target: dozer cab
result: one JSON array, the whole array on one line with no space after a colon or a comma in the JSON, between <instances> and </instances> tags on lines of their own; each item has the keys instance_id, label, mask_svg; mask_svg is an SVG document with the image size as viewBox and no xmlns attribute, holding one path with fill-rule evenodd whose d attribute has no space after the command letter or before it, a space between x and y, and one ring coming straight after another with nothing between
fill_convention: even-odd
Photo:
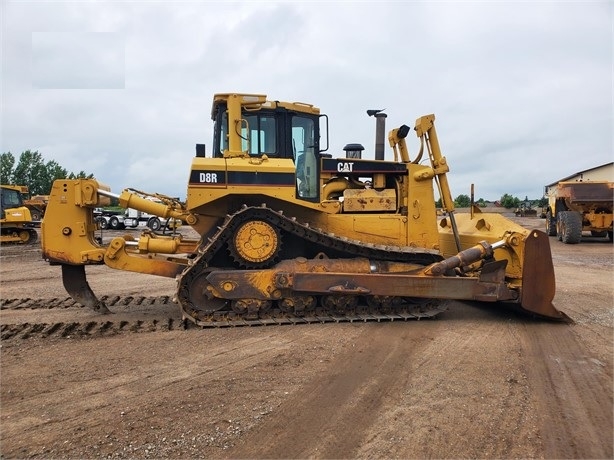
<instances>
[{"instance_id":1,"label":"dozer cab","mask_svg":"<svg viewBox=\"0 0 614 460\"><path fill-rule=\"evenodd\" d=\"M37 241L38 237L38 232L33 228L33 220L29 209L24 205L23 194L28 192L28 187L17 185L0 185L0 243L33 243Z\"/></svg>"},{"instance_id":2,"label":"dozer cab","mask_svg":"<svg viewBox=\"0 0 614 460\"><path fill-rule=\"evenodd\" d=\"M62 267L65 288L75 300L98 311L109 311L88 286L84 266L99 263L117 269L170 277L177 279L176 299L185 319L202 326L322 321L324 317L339 320L418 318L434 316L445 309L446 300L453 299L515 305L536 316L559 320L568 319L551 304L556 287L549 243L544 232L527 230L497 214L470 213L456 216L447 180L448 164L440 149L432 114L417 119L413 130L421 143L417 155L411 159L405 139L412 130L405 125L389 132L388 141L394 153L394 161L384 161L384 131L381 114L377 113L377 152L374 160L363 159L353 151L340 158L327 153L328 118L311 104L269 101L264 94L215 94L213 104L214 139L208 156L199 144L189 172L186 201L127 189L117 196L105 185L93 179L59 180L54 183L42 229L43 258ZM116 236L106 245L94 236L99 227L93 216L94 208L106 205L111 198L118 198L120 205L165 218L179 219L201 235L197 240L179 234L163 235L147 230L138 237ZM435 205L434 187L438 187L446 216L439 220Z\"/></svg>"}]
</instances>

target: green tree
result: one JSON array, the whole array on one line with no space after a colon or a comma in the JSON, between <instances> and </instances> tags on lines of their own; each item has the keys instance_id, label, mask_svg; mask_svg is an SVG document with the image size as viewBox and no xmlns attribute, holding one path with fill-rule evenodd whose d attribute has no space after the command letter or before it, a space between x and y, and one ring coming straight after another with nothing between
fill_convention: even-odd
<instances>
[{"instance_id":1,"label":"green tree","mask_svg":"<svg viewBox=\"0 0 614 460\"><path fill-rule=\"evenodd\" d=\"M3 184L10 184L25 185L29 187L30 194L35 195L40 194L44 195L49 194L53 183L56 179L73 178L92 178L93 174L88 174L83 171L77 173L69 172L53 159L45 163L41 153L37 151L26 150L20 155L19 160L15 164L15 158L10 152L4 153L0 156L1 174L1 179Z\"/></svg>"},{"instance_id":2,"label":"green tree","mask_svg":"<svg viewBox=\"0 0 614 460\"><path fill-rule=\"evenodd\" d=\"M508 209L513 208L517 208L520 204L520 199L511 195L506 193L506 194L502 195L500 202L501 206L502 206Z\"/></svg>"},{"instance_id":3,"label":"green tree","mask_svg":"<svg viewBox=\"0 0 614 460\"><path fill-rule=\"evenodd\" d=\"M93 178L93 174L88 174L83 171L78 172L80 173L70 173L68 178L71 179L86 179Z\"/></svg>"},{"instance_id":4,"label":"green tree","mask_svg":"<svg viewBox=\"0 0 614 460\"><path fill-rule=\"evenodd\" d=\"M454 203L456 207L463 208L470 207L471 203L471 200L469 196L464 194L460 194L462 195L459 195L455 198Z\"/></svg>"},{"instance_id":5,"label":"green tree","mask_svg":"<svg viewBox=\"0 0 614 460\"><path fill-rule=\"evenodd\" d=\"M38 178L38 182L37 186L38 190L35 191L31 189L31 194L48 194L51 189L54 180L68 177L68 171L64 168L59 165L55 160L49 160L45 165L45 169L43 177Z\"/></svg>"},{"instance_id":6,"label":"green tree","mask_svg":"<svg viewBox=\"0 0 614 460\"><path fill-rule=\"evenodd\" d=\"M31 194L45 194L49 191L41 191L40 182L39 183L40 178L45 176L45 167L42 156L38 151L34 151L27 150L22 153L13 171L12 177L13 183L20 185L28 185Z\"/></svg>"},{"instance_id":7,"label":"green tree","mask_svg":"<svg viewBox=\"0 0 614 460\"><path fill-rule=\"evenodd\" d=\"M9 152L0 154L0 183L5 184L12 184L12 173L14 168L15 162L15 157Z\"/></svg>"}]
</instances>

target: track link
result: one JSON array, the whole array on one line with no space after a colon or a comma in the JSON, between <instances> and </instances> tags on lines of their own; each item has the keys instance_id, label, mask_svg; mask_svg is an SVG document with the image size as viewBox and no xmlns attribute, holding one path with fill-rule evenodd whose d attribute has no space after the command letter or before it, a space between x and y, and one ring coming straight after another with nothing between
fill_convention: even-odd
<instances>
[{"instance_id":1,"label":"track link","mask_svg":"<svg viewBox=\"0 0 614 460\"><path fill-rule=\"evenodd\" d=\"M403 311L384 313L377 312L371 313L350 313L341 315L330 312L321 312L306 316L293 316L285 314L279 310L255 319L249 319L238 314L231 313L213 314L205 321L199 320L197 324L204 328L243 327L281 325L292 325L322 323L342 323L381 322L404 321L426 319L433 319L441 313L447 310L446 304L440 303L412 311Z\"/></svg>"},{"instance_id":2,"label":"track link","mask_svg":"<svg viewBox=\"0 0 614 460\"><path fill-rule=\"evenodd\" d=\"M162 313L154 313L155 317L147 319L125 319L121 312L134 310L143 307L151 306L151 311L141 317L151 316L151 312L158 312L161 305L172 304L168 296L150 297L115 296L104 299L116 314L99 316L70 298L38 299L29 298L0 300L0 311L9 312L23 312L27 318L25 322L7 323L0 312L0 340L4 343L10 343L17 340L55 338L72 339L80 339L111 336L129 333L163 332L188 329L192 323L184 320L178 315L171 317ZM366 311L343 315L333 313L329 314L319 309L312 314L301 317L289 315L278 309L269 311L266 317L255 319L247 319L232 312L215 312L209 321L200 322L199 326L205 328L218 328L292 325L321 323L348 323L404 321L434 318L446 309L444 304L417 307L413 311L397 309L386 312L370 312ZM49 321L47 316L65 310L72 317L78 314L86 315L82 321Z\"/></svg>"},{"instance_id":3,"label":"track link","mask_svg":"<svg viewBox=\"0 0 614 460\"><path fill-rule=\"evenodd\" d=\"M34 338L82 338L111 336L126 333L135 333L180 330L185 328L185 324L169 296L151 297L114 296L103 298L116 314L110 315L95 314L70 298L36 299L31 298L1 299L0 304L0 339L3 343L18 340Z\"/></svg>"}]
</instances>

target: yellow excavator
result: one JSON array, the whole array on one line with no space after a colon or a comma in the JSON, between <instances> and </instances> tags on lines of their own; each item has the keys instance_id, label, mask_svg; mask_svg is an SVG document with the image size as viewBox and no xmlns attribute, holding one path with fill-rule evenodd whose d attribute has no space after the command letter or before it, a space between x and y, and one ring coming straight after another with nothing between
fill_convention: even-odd
<instances>
[{"instance_id":1,"label":"yellow excavator","mask_svg":"<svg viewBox=\"0 0 614 460\"><path fill-rule=\"evenodd\" d=\"M33 227L33 221L30 210L24 205L23 194L28 193L28 187L19 185L0 185L0 243L35 243L38 239L38 233Z\"/></svg>"},{"instance_id":2,"label":"yellow excavator","mask_svg":"<svg viewBox=\"0 0 614 460\"><path fill-rule=\"evenodd\" d=\"M363 159L360 144L347 144L345 156L335 157L328 153L328 117L312 104L268 100L264 94L214 94L211 117L214 123L213 145L208 156L203 145L197 145L188 179L186 201L130 189L114 195L108 186L93 179L55 180L42 226L43 259L61 266L65 288L76 301L104 314L110 311L95 295L86 281L85 265L104 264L112 268L175 278L178 282L175 297L185 320L204 327L247 324L276 324L308 322L411 319L436 316L451 299L486 302L498 307L515 306L536 317L566 321L568 317L554 307L555 279L548 237L538 230L527 230L498 214L480 213L476 206L470 213L456 215L447 179L448 162L441 152L432 114L418 118L413 129L420 142L418 153L411 159L406 139L412 128L405 125L390 131L387 138L395 160L384 160L385 114L378 110L367 111L377 119L375 159ZM100 229L92 210L107 205L112 197L119 200L120 205L164 218L176 218L195 229L200 238L185 238L181 233L161 234L148 229L138 236L115 236L106 245L95 234ZM435 205L435 186L442 200L444 216L439 217Z\"/></svg>"}]
</instances>

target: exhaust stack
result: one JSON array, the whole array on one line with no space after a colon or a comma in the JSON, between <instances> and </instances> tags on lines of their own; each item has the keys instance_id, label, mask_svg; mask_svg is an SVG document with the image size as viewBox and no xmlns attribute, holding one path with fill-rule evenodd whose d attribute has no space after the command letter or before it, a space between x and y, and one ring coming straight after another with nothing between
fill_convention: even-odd
<instances>
[{"instance_id":1,"label":"exhaust stack","mask_svg":"<svg viewBox=\"0 0 614 460\"><path fill-rule=\"evenodd\" d=\"M367 110L367 115L376 117L376 130L375 153L375 160L379 160L383 161L385 158L385 146L386 132L385 120L387 116L383 111L384 109L380 110Z\"/></svg>"}]
</instances>

